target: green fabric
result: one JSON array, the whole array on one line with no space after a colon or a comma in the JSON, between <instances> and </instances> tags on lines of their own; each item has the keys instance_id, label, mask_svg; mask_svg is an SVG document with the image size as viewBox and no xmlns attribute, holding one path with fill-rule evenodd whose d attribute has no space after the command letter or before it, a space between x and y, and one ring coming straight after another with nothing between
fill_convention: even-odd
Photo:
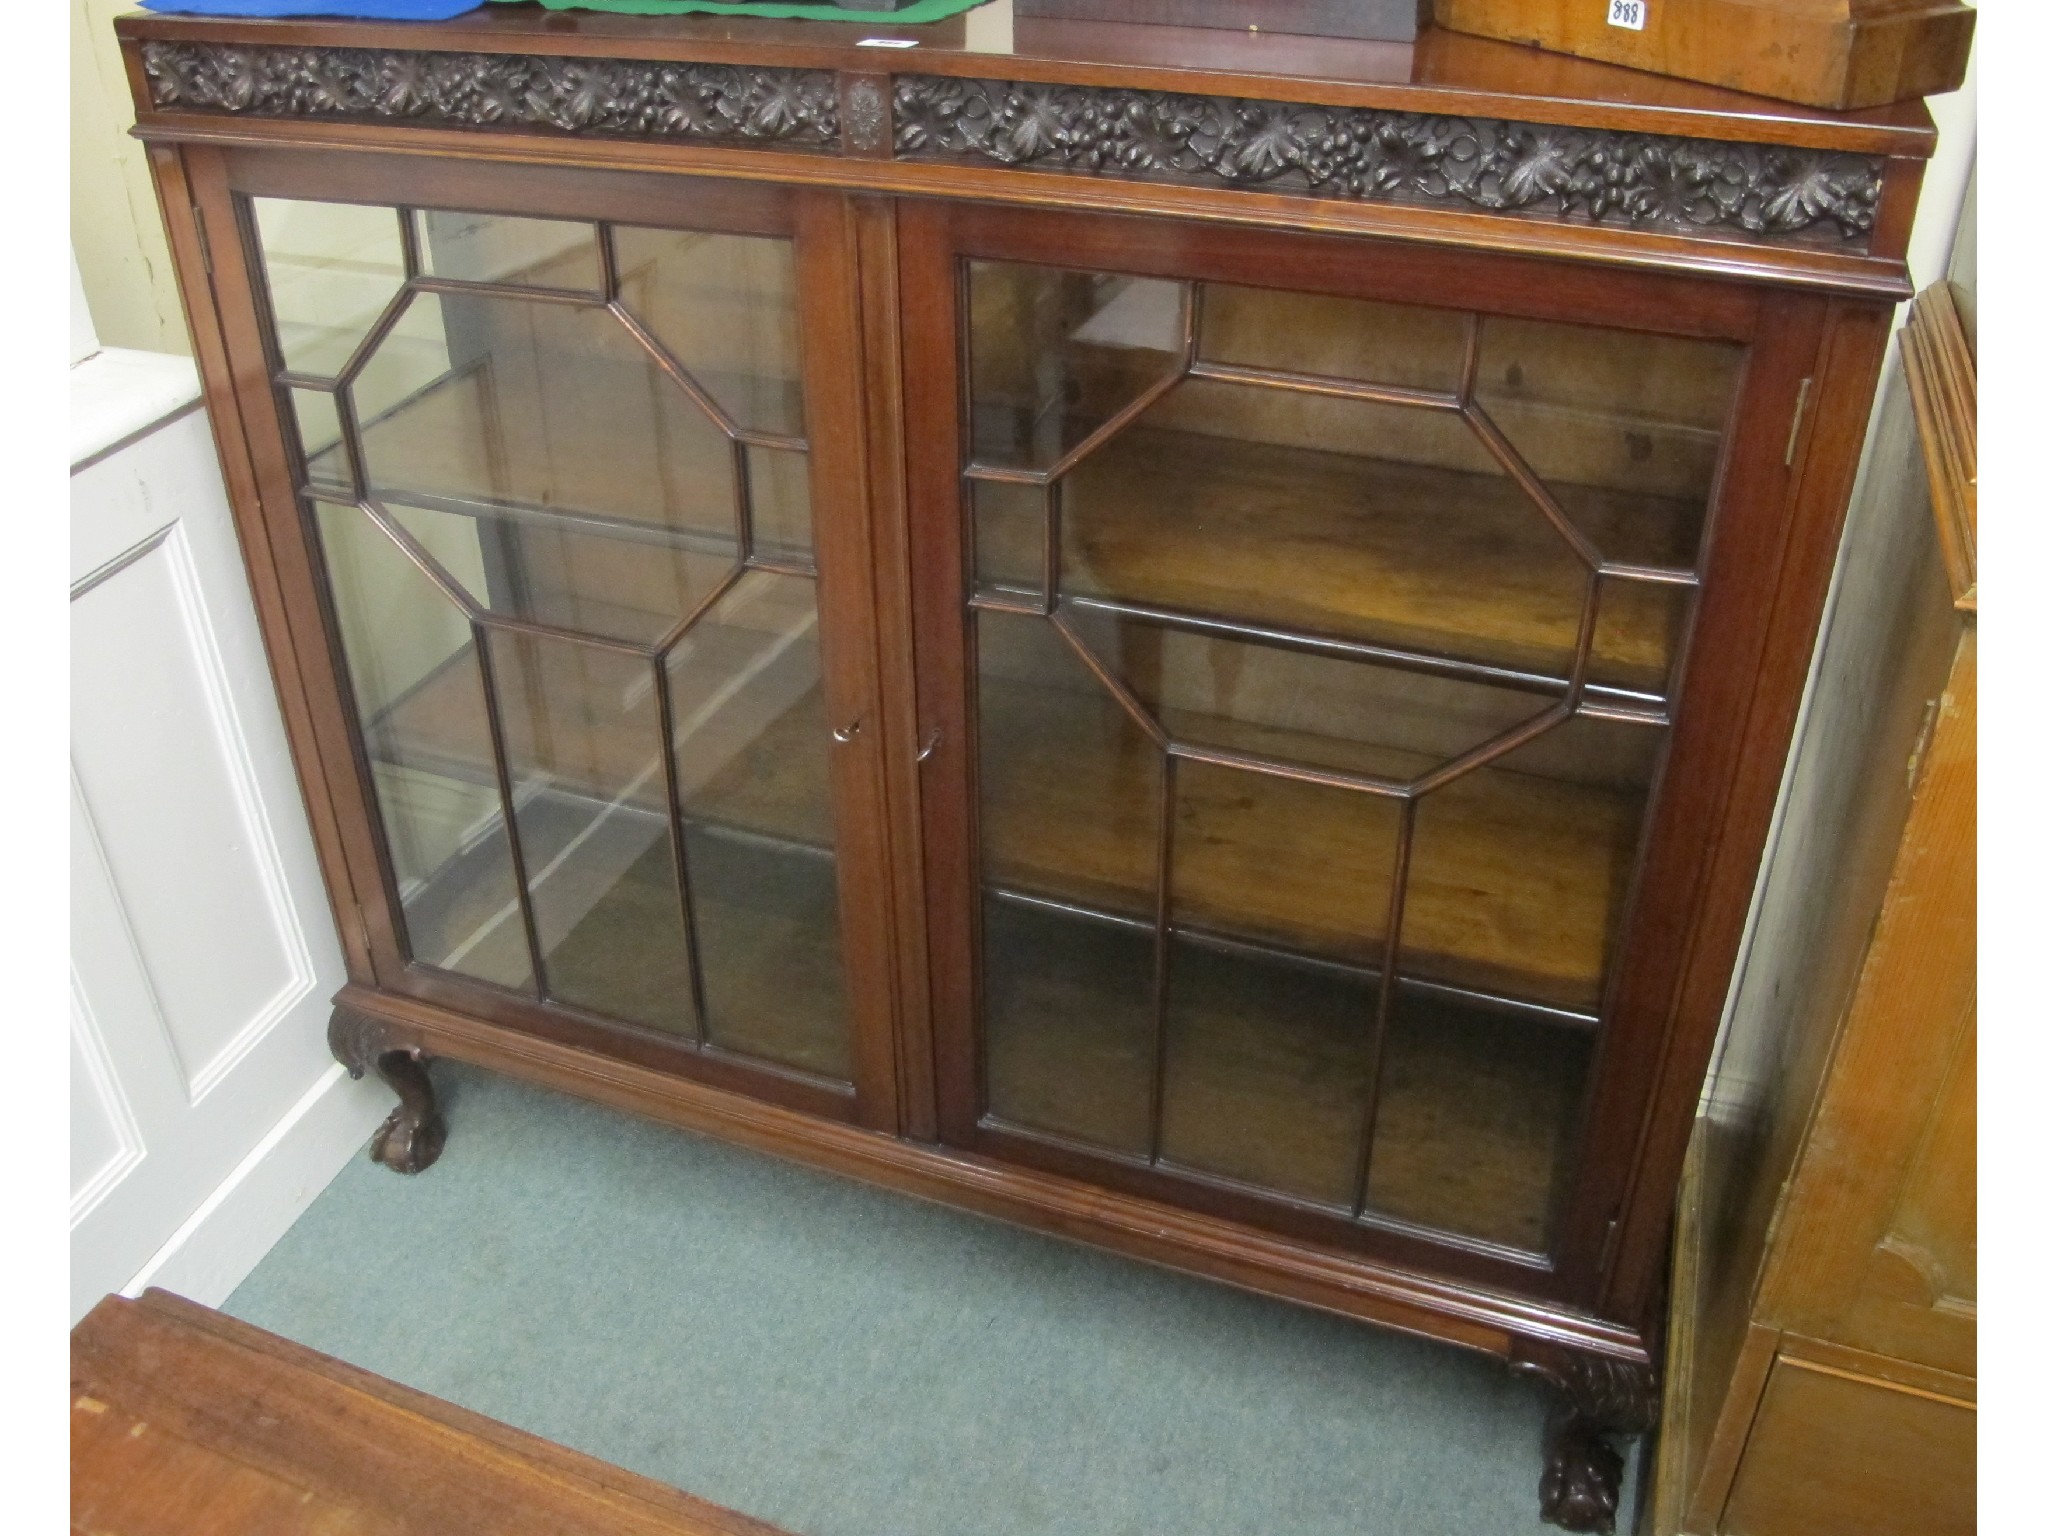
<instances>
[{"instance_id":1,"label":"green fabric","mask_svg":"<svg viewBox=\"0 0 2048 1536\"><path fill-rule=\"evenodd\" d=\"M829 4L739 4L718 0L539 0L546 8L558 10L584 9L629 14L656 15L711 14L729 16L750 16L771 19L809 19L894 24L922 24L943 20L987 1L983 0L919 0L894 12L845 9ZM523 3L523 0L498 0L498 3Z\"/></svg>"},{"instance_id":2,"label":"green fabric","mask_svg":"<svg viewBox=\"0 0 2048 1536\"><path fill-rule=\"evenodd\" d=\"M355 1156L226 1302L228 1313L397 1380L807 1536L1556 1536L1537 1516L1544 1391L1496 1361L1212 1284L822 1174L448 1063L435 1064L450 1133L440 1162L409 1179ZM391 1095L374 1083L342 1086L382 1113Z\"/></svg>"}]
</instances>

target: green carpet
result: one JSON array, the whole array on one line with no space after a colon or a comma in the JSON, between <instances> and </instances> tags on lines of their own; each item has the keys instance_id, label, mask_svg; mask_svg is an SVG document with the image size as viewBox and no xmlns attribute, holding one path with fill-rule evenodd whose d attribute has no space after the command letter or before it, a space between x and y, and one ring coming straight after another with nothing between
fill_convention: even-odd
<instances>
[{"instance_id":1,"label":"green carpet","mask_svg":"<svg viewBox=\"0 0 2048 1536\"><path fill-rule=\"evenodd\" d=\"M226 1304L229 1313L389 1377L809 1536L979 1536L983 1533L1172 1536L1535 1536L1541 1391L1494 1363L806 1171L478 1072L438 1065L451 1132L438 1166L410 1180L358 1159L335 1180Z\"/></svg>"}]
</instances>

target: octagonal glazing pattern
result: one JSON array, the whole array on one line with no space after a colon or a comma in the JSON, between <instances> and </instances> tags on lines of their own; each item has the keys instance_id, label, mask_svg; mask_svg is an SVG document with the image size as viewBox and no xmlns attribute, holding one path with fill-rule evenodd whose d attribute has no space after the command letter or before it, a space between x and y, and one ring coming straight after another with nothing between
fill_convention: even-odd
<instances>
[{"instance_id":1,"label":"octagonal glazing pattern","mask_svg":"<svg viewBox=\"0 0 2048 1536\"><path fill-rule=\"evenodd\" d=\"M962 482L979 724L983 1112L992 1124L1376 1224L1542 1253L1569 1170L1586 1064L1601 1024L1683 656L1741 349L1322 295L977 262L966 263L969 446ZM1457 1151L1496 1097L1523 1106L1488 1132L1501 1145L1456 1177ZM1454 1085L1485 1062L1468 1105Z\"/></svg>"},{"instance_id":2,"label":"octagonal glazing pattern","mask_svg":"<svg viewBox=\"0 0 2048 1536\"><path fill-rule=\"evenodd\" d=\"M300 475L333 604L405 940L413 959L570 1009L828 1083L852 1072L839 928L792 248L789 240L481 213L258 201L251 228L268 284L281 415L297 429Z\"/></svg>"}]
</instances>

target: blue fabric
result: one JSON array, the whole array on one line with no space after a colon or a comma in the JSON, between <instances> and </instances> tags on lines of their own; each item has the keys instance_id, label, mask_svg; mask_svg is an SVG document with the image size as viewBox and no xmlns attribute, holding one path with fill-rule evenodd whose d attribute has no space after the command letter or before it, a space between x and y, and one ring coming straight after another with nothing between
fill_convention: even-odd
<instances>
[{"instance_id":1,"label":"blue fabric","mask_svg":"<svg viewBox=\"0 0 2048 1536\"><path fill-rule=\"evenodd\" d=\"M484 0L138 0L144 8L158 13L257 17L326 16L366 19L435 21L449 19L480 7Z\"/></svg>"}]
</instances>

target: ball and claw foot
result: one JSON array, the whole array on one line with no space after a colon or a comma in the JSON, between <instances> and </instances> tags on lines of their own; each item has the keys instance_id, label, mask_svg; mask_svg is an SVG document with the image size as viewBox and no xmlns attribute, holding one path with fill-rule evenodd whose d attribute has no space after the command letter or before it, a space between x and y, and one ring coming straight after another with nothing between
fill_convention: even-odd
<instances>
[{"instance_id":1,"label":"ball and claw foot","mask_svg":"<svg viewBox=\"0 0 2048 1536\"><path fill-rule=\"evenodd\" d=\"M1546 1432L1544 1469L1538 1486L1543 1520L1571 1532L1606 1533L1614 1532L1624 1463L1621 1455L1597 1429L1580 1420L1568 1408L1559 1412Z\"/></svg>"},{"instance_id":2,"label":"ball and claw foot","mask_svg":"<svg viewBox=\"0 0 2048 1536\"><path fill-rule=\"evenodd\" d=\"M1596 1356L1548 1352L1542 1357L1517 1360L1517 1367L1547 1380L1560 1393L1544 1430L1544 1469L1538 1486L1543 1521L1573 1532L1610 1534L1615 1528L1625 1461L1611 1438L1646 1433L1655 1423L1658 1405L1656 1376L1647 1364Z\"/></svg>"},{"instance_id":3,"label":"ball and claw foot","mask_svg":"<svg viewBox=\"0 0 2048 1536\"><path fill-rule=\"evenodd\" d=\"M332 1053L358 1080L372 1070L399 1095L400 1103L378 1129L370 1143L371 1159L403 1174L417 1174L436 1162L445 1144L446 1130L421 1050L396 1044L380 1022L346 1007L337 1007L330 1020L328 1035Z\"/></svg>"}]
</instances>

